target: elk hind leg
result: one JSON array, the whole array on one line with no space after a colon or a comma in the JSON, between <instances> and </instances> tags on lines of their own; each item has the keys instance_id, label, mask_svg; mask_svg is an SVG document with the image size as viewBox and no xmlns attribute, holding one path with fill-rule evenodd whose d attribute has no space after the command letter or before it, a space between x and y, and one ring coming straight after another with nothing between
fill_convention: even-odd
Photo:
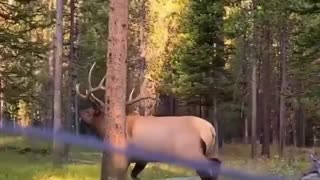
<instances>
[{"instance_id":1,"label":"elk hind leg","mask_svg":"<svg viewBox=\"0 0 320 180\"><path fill-rule=\"evenodd\" d=\"M199 175L201 180L218 180L218 173L220 169L221 163L221 161L219 159L215 158L207 158L208 160L212 162L213 166L213 168L212 166L214 172L213 175L212 175L209 170L209 172L206 172L198 170L196 171L198 175ZM206 153L206 146L205 142L201 139L200 141L201 143L201 147L204 157Z\"/></svg>"}]
</instances>

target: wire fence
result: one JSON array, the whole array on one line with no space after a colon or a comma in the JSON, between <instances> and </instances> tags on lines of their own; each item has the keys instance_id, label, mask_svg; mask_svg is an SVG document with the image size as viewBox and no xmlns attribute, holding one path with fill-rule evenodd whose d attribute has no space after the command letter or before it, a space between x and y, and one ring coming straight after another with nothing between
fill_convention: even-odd
<instances>
[{"instance_id":1,"label":"wire fence","mask_svg":"<svg viewBox=\"0 0 320 180\"><path fill-rule=\"evenodd\" d=\"M221 175L229 179L250 180L287 180L297 180L301 178L297 177L293 177L274 175L267 174L261 175L256 175L238 170L233 169L225 167L222 164L219 169L219 164L211 161L204 161L188 160L179 158L165 154L155 153L151 152L147 152L139 148L132 145L128 145L128 147L124 149L120 149L113 146L107 141L103 142L91 136L83 135L77 135L66 132L60 132L55 135L56 140L60 142L69 144L82 146L98 150L105 151L110 151L118 153L124 154L129 157L133 157L148 161L154 161L182 166L203 171L209 171L214 174L218 173L220 177ZM0 133L12 135L25 135L31 138L37 139L52 140L54 134L52 130L44 130L39 128L31 127L10 127L4 126L0 128Z\"/></svg>"}]
</instances>

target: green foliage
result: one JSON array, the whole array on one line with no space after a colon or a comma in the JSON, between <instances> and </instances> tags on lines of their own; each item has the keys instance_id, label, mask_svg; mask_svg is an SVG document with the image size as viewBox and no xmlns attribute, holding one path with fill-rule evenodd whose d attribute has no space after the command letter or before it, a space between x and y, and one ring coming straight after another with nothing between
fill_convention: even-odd
<instances>
[{"instance_id":1,"label":"green foliage","mask_svg":"<svg viewBox=\"0 0 320 180\"><path fill-rule=\"evenodd\" d=\"M319 73L320 63L316 63L320 56L318 49L320 48L319 44L320 36L320 12L316 9L320 7L320 2L308 1L300 1L292 12L299 17L297 21L298 26L299 30L296 30L293 42L295 44L295 48L293 52L292 60L290 63L292 76L300 83L303 88L302 97L303 95L303 102L306 107L308 113L307 117L309 120L318 119L319 117L319 102L320 92Z\"/></svg>"},{"instance_id":2,"label":"green foliage","mask_svg":"<svg viewBox=\"0 0 320 180\"><path fill-rule=\"evenodd\" d=\"M6 102L17 105L19 100L23 100L29 102L40 102L39 93L41 82L39 78L40 77L46 54L49 46L45 40L45 35L41 34L44 29L49 27L53 24L51 12L47 10L45 6L38 1L27 2L21 1L16 1L12 4L2 1L0 5L1 12L0 19L3 19L0 24L0 49L1 47L0 55L1 59L0 64L0 72L3 76L6 84L4 90Z\"/></svg>"},{"instance_id":3,"label":"green foliage","mask_svg":"<svg viewBox=\"0 0 320 180\"><path fill-rule=\"evenodd\" d=\"M93 62L97 62L97 64L92 78L94 83L98 83L98 82L105 72L105 66L107 50L108 24L108 1L100 0L94 0L92 1L84 1L82 5L80 10L82 14L80 18L80 31L79 54L79 60L77 68L79 81L83 84L87 83L87 77L89 69L93 63Z\"/></svg>"},{"instance_id":4,"label":"green foliage","mask_svg":"<svg viewBox=\"0 0 320 180\"><path fill-rule=\"evenodd\" d=\"M223 36L220 36L222 32L222 25L221 23L224 9L221 5L222 1L212 1L209 0L205 1L189 1L188 10L186 10L181 18L181 28L179 36L181 38L181 42L172 56L172 64L174 71L174 75L171 76L173 83L172 93L176 93L180 97L188 101L194 101L199 99L199 97L211 97L219 94L224 86L228 81L225 75L226 72L224 68L225 62L225 58L223 53L224 49Z\"/></svg>"},{"instance_id":5,"label":"green foliage","mask_svg":"<svg viewBox=\"0 0 320 180\"><path fill-rule=\"evenodd\" d=\"M146 59L147 59L148 67L147 74L149 74L152 78L158 82L162 82L166 85L161 88L167 88L167 81L165 79L166 73L168 69L172 70L171 65L171 57L172 53L177 46L180 42L179 36L179 32L181 24L181 18L189 1L190 0L150 0L148 4L148 12L147 17L148 21L147 32L147 43L148 43Z\"/></svg>"},{"instance_id":6,"label":"green foliage","mask_svg":"<svg viewBox=\"0 0 320 180\"><path fill-rule=\"evenodd\" d=\"M235 97L240 100L246 95L246 91L250 90L250 84L247 83L250 75L250 61L249 54L253 51L257 51L258 55L264 51L260 45L264 42L259 39L263 37L258 33L258 39L259 43L252 49L247 45L252 42L253 20L260 31L267 23L272 33L274 53L271 60L274 64L273 65L275 75L280 76L278 69L279 56L276 54L279 50L280 38L280 30L285 26L289 28L289 52L288 73L289 87L294 95L287 99L289 103L298 97L302 97L304 105L306 109L319 109L319 104L314 100L319 99L319 63L314 63L319 57L319 38L320 32L319 19L320 15L318 10L319 2L306 0L282 1L272 0L270 1L260 1L255 16L249 13L250 7L245 3L230 8L228 12L229 16L225 20L225 36L230 39L234 49L234 54L229 61L233 79L235 80L235 89L240 88L242 90L234 92ZM306 118L309 119L315 115L317 111L307 111ZM299 85L303 89L298 89ZM258 59L262 58L259 55Z\"/></svg>"}]
</instances>

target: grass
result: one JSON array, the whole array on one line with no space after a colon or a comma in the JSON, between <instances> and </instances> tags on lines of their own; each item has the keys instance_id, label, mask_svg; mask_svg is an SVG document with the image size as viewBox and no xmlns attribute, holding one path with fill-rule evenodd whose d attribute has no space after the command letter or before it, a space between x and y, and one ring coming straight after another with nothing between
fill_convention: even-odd
<instances>
[{"instance_id":1,"label":"grass","mask_svg":"<svg viewBox=\"0 0 320 180\"><path fill-rule=\"evenodd\" d=\"M25 180L94 180L99 179L101 160L101 153L89 148L72 147L71 154L72 159L76 161L65 166L61 169L53 169L51 162L52 158L51 155L46 155L34 153L26 153L22 154L18 151L27 147L33 147L34 149L41 148L50 148L50 144L45 142L37 142L21 137L0 136L0 180L18 180L22 179ZM159 165L155 164L150 164L145 171L141 174L143 179L154 179L168 177L189 176L194 173L183 168L171 166L164 164ZM131 166L129 170L131 170Z\"/></svg>"},{"instance_id":2,"label":"grass","mask_svg":"<svg viewBox=\"0 0 320 180\"><path fill-rule=\"evenodd\" d=\"M18 180L22 179L27 180L94 180L99 179L101 158L101 153L91 149L76 147L72 147L71 154L72 159L77 161L68 164L61 169L52 169L51 158L50 153L46 155L38 153L26 153L22 154L17 151L27 147L40 148L45 148L50 149L50 144L47 142L36 141L21 137L5 136L0 136L0 180ZM272 158L268 159L259 158L256 160L250 160L250 146L242 144L230 144L224 146L220 154L220 158L222 159L225 166L231 168L253 173L268 173L288 175L299 175L309 166L308 153L308 149L303 149L287 148L285 158L281 159L275 155L275 148L272 148ZM152 179L156 179L168 177L189 176L194 175L194 171L183 168L164 164L149 164L146 170L141 173L140 177L147 180ZM15 147L18 149L4 149L4 147Z\"/></svg>"}]
</instances>

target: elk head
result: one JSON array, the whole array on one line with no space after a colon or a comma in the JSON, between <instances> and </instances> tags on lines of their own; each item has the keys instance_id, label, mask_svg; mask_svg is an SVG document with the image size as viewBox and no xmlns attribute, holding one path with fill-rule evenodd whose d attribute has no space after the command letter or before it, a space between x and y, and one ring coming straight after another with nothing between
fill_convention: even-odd
<instances>
[{"instance_id":1,"label":"elk head","mask_svg":"<svg viewBox=\"0 0 320 180\"><path fill-rule=\"evenodd\" d=\"M81 111L80 112L80 116L86 123L91 124L95 122L93 121L100 121L105 122L101 120L104 118L104 111L105 103L94 95L94 91L95 92L99 90L105 90L105 86L104 83L106 79L106 78L105 74L104 76L99 83L97 87L93 87L92 84L91 78L93 69L95 67L96 63L95 64L94 62L89 71L88 78L88 88L83 95L80 91L80 83L76 85L76 91L77 95L84 99L89 100L93 102L93 106L88 108ZM126 105L131 105L142 100L149 99L157 100L153 97L143 97L140 93L137 97L133 98L133 95L135 88L133 88L126 103Z\"/></svg>"}]
</instances>

